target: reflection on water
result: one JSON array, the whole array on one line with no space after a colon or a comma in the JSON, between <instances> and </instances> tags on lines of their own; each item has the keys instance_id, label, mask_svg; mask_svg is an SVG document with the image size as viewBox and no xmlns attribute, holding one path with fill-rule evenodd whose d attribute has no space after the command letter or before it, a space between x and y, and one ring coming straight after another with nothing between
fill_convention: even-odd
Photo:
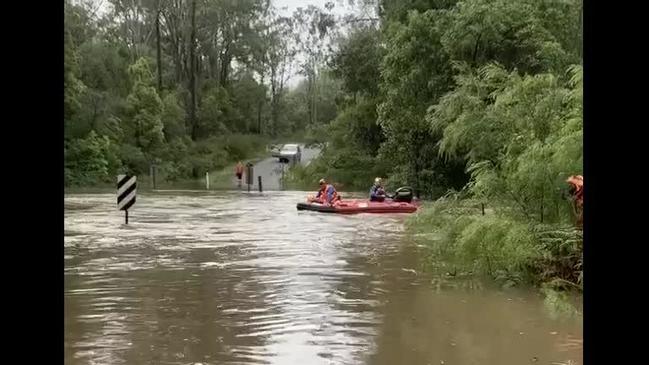
<instances>
[{"instance_id":1,"label":"reflection on water","mask_svg":"<svg viewBox=\"0 0 649 365\"><path fill-rule=\"evenodd\" d=\"M472 364L581 363L581 323L577 320L551 320L544 311L540 297L527 292L483 290L437 290L427 275L417 272L417 249L401 237L403 216L375 215L339 216L297 211L294 204L306 194L276 192L262 195L245 193L142 195L129 215L129 226L123 225L123 213L115 210L115 195L66 195L65 234L65 364L254 364Z\"/></svg>"}]
</instances>

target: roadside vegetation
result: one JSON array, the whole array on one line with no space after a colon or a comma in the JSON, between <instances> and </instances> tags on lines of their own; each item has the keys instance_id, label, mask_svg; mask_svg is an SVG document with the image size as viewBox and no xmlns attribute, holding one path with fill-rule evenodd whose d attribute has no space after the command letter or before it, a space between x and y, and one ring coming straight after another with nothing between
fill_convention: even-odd
<instances>
[{"instance_id":1,"label":"roadside vegetation","mask_svg":"<svg viewBox=\"0 0 649 365\"><path fill-rule=\"evenodd\" d=\"M330 10L309 5L288 16L280 14L272 3L264 0L220 1L134 1L113 0L103 3L65 0L64 139L65 171L65 187L94 187L113 183L118 173L138 174L145 182L152 166L156 166L160 184L183 187L185 182L203 179L205 173L219 171L240 160L254 159L265 153L268 144L303 135L313 125L326 124L336 116L335 96L339 88L336 81L318 68L325 45L320 35L326 33L334 24ZM296 73L304 77L301 82L290 84ZM99 5L105 5L106 11L99 11ZM313 27L319 33L309 33Z\"/></svg>"},{"instance_id":2,"label":"roadside vegetation","mask_svg":"<svg viewBox=\"0 0 649 365\"><path fill-rule=\"evenodd\" d=\"M342 190L367 191L375 175L387 178L389 189L404 185L413 186L428 202L407 224L415 239L425 247L428 267L457 275L461 273L493 278L506 285L535 285L554 292L548 298L558 298L560 292L581 291L583 280L582 262L583 242L581 230L576 229L566 178L583 172L582 67L581 45L582 1L530 0L378 1L376 20L359 24L340 41L330 60L332 72L340 81L344 92L337 117L326 126L328 143L321 156L308 166L291 170L290 181L307 185L325 176Z\"/></svg>"},{"instance_id":3,"label":"roadside vegetation","mask_svg":"<svg viewBox=\"0 0 649 365\"><path fill-rule=\"evenodd\" d=\"M582 291L582 231L576 228L566 178L583 173L582 64L582 0L383 0L356 2L363 16L337 17L332 14L333 2L323 9L310 6L282 18L268 1L254 0L231 2L130 2L111 0L112 12L98 19L88 7L66 3L65 62L65 182L70 187L112 182L117 172L147 174L151 164L156 164L164 182L199 181L206 173L227 170L237 161L264 156L268 144L286 142L289 136L322 147L322 153L307 166L295 166L284 179L287 187L313 190L321 177L333 182L340 191L367 191L376 175L386 179L388 189L410 185L428 203L407 222L414 239L424 246L429 268L489 277L506 285L537 285L554 301L570 291ZM292 66L306 79L291 90L287 85Z\"/></svg>"}]
</instances>

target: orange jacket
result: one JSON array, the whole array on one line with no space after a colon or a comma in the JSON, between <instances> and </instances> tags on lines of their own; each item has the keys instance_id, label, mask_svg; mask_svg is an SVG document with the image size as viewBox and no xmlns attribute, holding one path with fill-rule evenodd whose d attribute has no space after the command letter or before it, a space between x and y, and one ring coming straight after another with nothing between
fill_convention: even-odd
<instances>
[{"instance_id":1,"label":"orange jacket","mask_svg":"<svg viewBox=\"0 0 649 365\"><path fill-rule=\"evenodd\" d=\"M568 183L573 187L572 192L574 199L574 205L575 213L577 217L577 224L580 228L583 224L583 176L579 175L569 177L566 181Z\"/></svg>"},{"instance_id":2,"label":"orange jacket","mask_svg":"<svg viewBox=\"0 0 649 365\"><path fill-rule=\"evenodd\" d=\"M575 198L576 202L583 203L583 176L579 175L575 175L577 176L571 176L565 181L568 182L574 188L574 192L573 194Z\"/></svg>"},{"instance_id":3,"label":"orange jacket","mask_svg":"<svg viewBox=\"0 0 649 365\"><path fill-rule=\"evenodd\" d=\"M323 204L328 203L332 203L338 200L338 194L333 185L329 184L326 184L321 187L316 196L316 198L319 202Z\"/></svg>"}]
</instances>

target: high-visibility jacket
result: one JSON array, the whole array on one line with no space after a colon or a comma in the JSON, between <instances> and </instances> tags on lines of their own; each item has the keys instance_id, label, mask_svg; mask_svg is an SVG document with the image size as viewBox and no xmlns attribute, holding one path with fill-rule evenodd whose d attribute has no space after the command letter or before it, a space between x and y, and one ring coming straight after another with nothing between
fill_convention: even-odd
<instances>
[{"instance_id":1,"label":"high-visibility jacket","mask_svg":"<svg viewBox=\"0 0 649 365\"><path fill-rule=\"evenodd\" d=\"M317 192L316 198L320 202L324 204L324 203L328 203L330 204L338 199L338 195L335 189L332 184L327 184Z\"/></svg>"},{"instance_id":2,"label":"high-visibility jacket","mask_svg":"<svg viewBox=\"0 0 649 365\"><path fill-rule=\"evenodd\" d=\"M577 223L580 227L583 223L583 176L579 175L575 175L577 176L572 176L567 179L567 181L573 188L574 206L577 217Z\"/></svg>"},{"instance_id":3,"label":"high-visibility jacket","mask_svg":"<svg viewBox=\"0 0 649 365\"><path fill-rule=\"evenodd\" d=\"M575 175L577 176L572 176L566 180L566 181L574 187L574 191L573 195L575 199L575 200L579 205L583 205L583 176L579 175Z\"/></svg>"}]
</instances>

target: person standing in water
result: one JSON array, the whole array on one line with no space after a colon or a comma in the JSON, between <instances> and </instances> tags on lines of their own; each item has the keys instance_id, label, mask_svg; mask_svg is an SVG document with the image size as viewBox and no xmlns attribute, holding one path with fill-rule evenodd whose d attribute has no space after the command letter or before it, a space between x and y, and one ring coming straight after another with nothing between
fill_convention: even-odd
<instances>
[{"instance_id":1,"label":"person standing in water","mask_svg":"<svg viewBox=\"0 0 649 365\"><path fill-rule=\"evenodd\" d=\"M235 174L237 178L238 182L238 187L241 187L242 182L242 178L244 169L244 166L240 160L235 167Z\"/></svg>"}]
</instances>

